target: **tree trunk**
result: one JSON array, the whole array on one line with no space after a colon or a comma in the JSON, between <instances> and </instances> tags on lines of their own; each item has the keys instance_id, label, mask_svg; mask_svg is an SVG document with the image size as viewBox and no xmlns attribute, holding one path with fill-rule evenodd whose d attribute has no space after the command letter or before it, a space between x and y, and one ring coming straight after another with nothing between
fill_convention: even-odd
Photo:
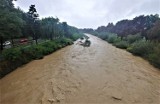
<instances>
[{"instance_id":1,"label":"tree trunk","mask_svg":"<svg viewBox=\"0 0 160 104\"><path fill-rule=\"evenodd\" d=\"M35 37L36 42L36 46L38 43L37 39L38 41L37 36L37 34Z\"/></svg>"},{"instance_id":2,"label":"tree trunk","mask_svg":"<svg viewBox=\"0 0 160 104\"><path fill-rule=\"evenodd\" d=\"M14 44L13 37L11 37L11 41L13 48L14 46Z\"/></svg>"},{"instance_id":3,"label":"tree trunk","mask_svg":"<svg viewBox=\"0 0 160 104\"><path fill-rule=\"evenodd\" d=\"M37 35L35 31L34 32L34 38L36 42L36 46L38 44L37 39Z\"/></svg>"},{"instance_id":4,"label":"tree trunk","mask_svg":"<svg viewBox=\"0 0 160 104\"><path fill-rule=\"evenodd\" d=\"M0 36L0 49L2 52L3 48L3 38L4 37Z\"/></svg>"},{"instance_id":5,"label":"tree trunk","mask_svg":"<svg viewBox=\"0 0 160 104\"><path fill-rule=\"evenodd\" d=\"M52 33L50 33L50 40L53 40Z\"/></svg>"}]
</instances>

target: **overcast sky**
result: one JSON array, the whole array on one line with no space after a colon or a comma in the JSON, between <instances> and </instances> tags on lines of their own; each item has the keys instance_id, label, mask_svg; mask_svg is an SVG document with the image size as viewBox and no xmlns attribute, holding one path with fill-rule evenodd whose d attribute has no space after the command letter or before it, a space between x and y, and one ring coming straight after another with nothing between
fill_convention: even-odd
<instances>
[{"instance_id":1,"label":"overcast sky","mask_svg":"<svg viewBox=\"0 0 160 104\"><path fill-rule=\"evenodd\" d=\"M160 14L160 0L19 0L15 2L15 7L19 6L20 8L26 12L28 11L29 7L31 4L35 4L36 6L37 11L41 18L50 16L57 17L62 21L66 21L69 25L75 26L79 28L97 28L98 26L105 25L105 26L110 22L116 23L118 21L122 19L131 19L135 17L136 16L144 14L144 15L153 14Z\"/></svg>"}]
</instances>

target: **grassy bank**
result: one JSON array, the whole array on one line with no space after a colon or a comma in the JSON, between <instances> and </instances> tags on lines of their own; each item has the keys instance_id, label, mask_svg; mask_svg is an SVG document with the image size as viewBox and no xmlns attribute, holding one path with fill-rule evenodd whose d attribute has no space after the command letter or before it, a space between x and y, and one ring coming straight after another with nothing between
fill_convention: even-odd
<instances>
[{"instance_id":1,"label":"grassy bank","mask_svg":"<svg viewBox=\"0 0 160 104\"><path fill-rule=\"evenodd\" d=\"M117 35L112 33L107 33L108 32L104 33L99 33L95 35L102 39L112 44L118 48L125 49L129 52L130 52L135 55L140 56L147 60L153 65L158 68L160 68L160 43L158 42L154 42L147 40L144 38L139 34L133 35L129 35L126 37L124 37L122 38Z\"/></svg>"},{"instance_id":2,"label":"grassy bank","mask_svg":"<svg viewBox=\"0 0 160 104\"><path fill-rule=\"evenodd\" d=\"M71 39L65 38L60 38L62 39L57 39L53 41L47 41L37 45L33 45L22 47L12 48L4 50L1 55L0 68L0 78L2 78L2 77L16 69L16 68L29 62L36 59L41 59L46 55L51 54L53 52L66 46L69 45L73 44L73 41ZM74 40L75 40L79 37L75 37Z\"/></svg>"}]
</instances>

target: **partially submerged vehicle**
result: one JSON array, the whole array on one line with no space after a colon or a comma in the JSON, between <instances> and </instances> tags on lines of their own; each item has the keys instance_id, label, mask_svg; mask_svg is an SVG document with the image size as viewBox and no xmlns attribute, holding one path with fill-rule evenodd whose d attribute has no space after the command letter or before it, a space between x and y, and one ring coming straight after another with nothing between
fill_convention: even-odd
<instances>
[{"instance_id":1,"label":"partially submerged vehicle","mask_svg":"<svg viewBox=\"0 0 160 104\"><path fill-rule=\"evenodd\" d=\"M91 41L90 41L88 36L85 36L81 38L80 39L76 44L77 44L81 45L85 47L89 47L91 45Z\"/></svg>"},{"instance_id":2,"label":"partially submerged vehicle","mask_svg":"<svg viewBox=\"0 0 160 104\"><path fill-rule=\"evenodd\" d=\"M84 46L89 47L91 45L91 41L87 39L86 40L84 43Z\"/></svg>"},{"instance_id":3,"label":"partially submerged vehicle","mask_svg":"<svg viewBox=\"0 0 160 104\"><path fill-rule=\"evenodd\" d=\"M79 44L85 47L89 47L91 45L91 41L87 39L86 38L85 42L80 41Z\"/></svg>"},{"instance_id":4,"label":"partially submerged vehicle","mask_svg":"<svg viewBox=\"0 0 160 104\"><path fill-rule=\"evenodd\" d=\"M3 46L11 45L11 42L9 41L5 41L3 44Z\"/></svg>"}]
</instances>

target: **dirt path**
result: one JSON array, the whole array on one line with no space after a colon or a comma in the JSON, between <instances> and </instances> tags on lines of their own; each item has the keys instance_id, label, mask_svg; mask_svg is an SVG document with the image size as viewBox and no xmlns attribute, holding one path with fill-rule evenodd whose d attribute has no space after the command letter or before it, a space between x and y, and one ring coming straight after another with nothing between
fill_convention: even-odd
<instances>
[{"instance_id":1,"label":"dirt path","mask_svg":"<svg viewBox=\"0 0 160 104\"><path fill-rule=\"evenodd\" d=\"M1 93L0 97L1 102L0 104L56 104L54 103L63 104L160 104L160 72L153 67L146 61L138 57L136 57L125 51L114 47L106 42L103 41L93 36L88 35L92 43L90 48L86 48L75 44L71 46L62 49L48 56L41 60L32 61L32 62L19 68L2 79L0 81L0 87Z\"/></svg>"}]
</instances>

